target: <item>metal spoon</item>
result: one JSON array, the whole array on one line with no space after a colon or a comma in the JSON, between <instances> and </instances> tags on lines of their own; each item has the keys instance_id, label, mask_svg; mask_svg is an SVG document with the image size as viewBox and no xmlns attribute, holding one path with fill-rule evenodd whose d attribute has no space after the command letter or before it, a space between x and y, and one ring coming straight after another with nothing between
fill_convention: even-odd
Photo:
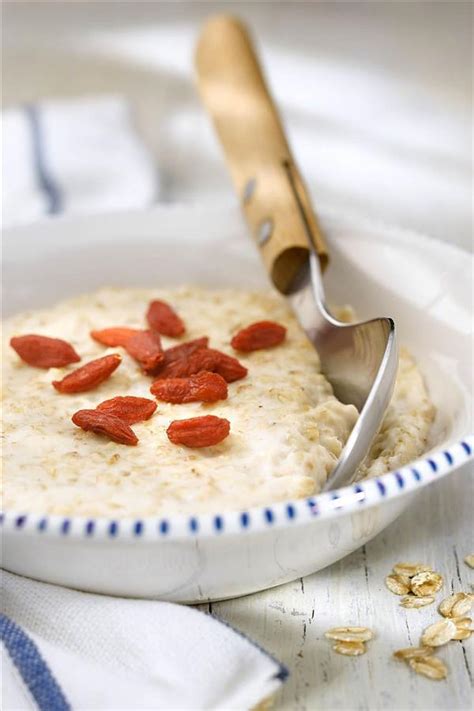
<instances>
[{"instance_id":1,"label":"metal spoon","mask_svg":"<svg viewBox=\"0 0 474 711\"><path fill-rule=\"evenodd\" d=\"M203 29L196 52L198 83L203 102L211 115L226 155L236 188L242 200L242 206L274 285L287 297L308 337L319 353L322 371L333 387L335 395L341 402L355 404L360 414L335 468L326 482L325 489L337 487L350 482L366 455L382 420L393 390L398 364L398 353L394 321L388 317L355 324L344 324L333 318L326 307L321 274L328 262L327 249L303 182L293 160L281 123L266 85L253 47L245 27L232 17L220 16L210 20Z\"/></svg>"},{"instance_id":2,"label":"metal spoon","mask_svg":"<svg viewBox=\"0 0 474 711\"><path fill-rule=\"evenodd\" d=\"M355 405L359 411L359 417L347 441L336 466L327 480L323 490L339 487L350 482L358 467L362 463L379 428L392 394L398 366L398 353L394 321L387 317L354 324L343 324L332 317L325 304L320 268L317 257L311 251L308 268L303 269L293 291L288 297L301 325L319 353L322 371L332 385L335 395L341 402Z\"/></svg>"}]
</instances>

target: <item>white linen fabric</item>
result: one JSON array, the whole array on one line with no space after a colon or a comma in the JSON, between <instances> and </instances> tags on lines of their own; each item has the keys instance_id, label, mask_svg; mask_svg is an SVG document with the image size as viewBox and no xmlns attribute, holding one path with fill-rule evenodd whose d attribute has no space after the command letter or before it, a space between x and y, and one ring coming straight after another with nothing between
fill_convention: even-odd
<instances>
[{"instance_id":1,"label":"white linen fabric","mask_svg":"<svg viewBox=\"0 0 474 711\"><path fill-rule=\"evenodd\" d=\"M66 212L77 215L95 212L143 207L152 204L159 196L159 183L153 160L135 129L129 103L121 96L107 96L60 100L51 100L4 109L2 119L3 226L9 226L31 222L44 216Z\"/></svg>"},{"instance_id":2,"label":"white linen fabric","mask_svg":"<svg viewBox=\"0 0 474 711\"><path fill-rule=\"evenodd\" d=\"M30 709L61 711L71 708L75 711L98 710L124 711L151 709L250 709L276 692L287 675L287 669L246 638L214 618L189 607L163 602L115 598L79 592L31 580L3 572L3 622L0 626L2 643L3 711ZM44 663L44 669L36 657L38 652ZM23 639L21 631L26 633L28 640ZM27 644L32 641L36 651Z\"/></svg>"}]
</instances>

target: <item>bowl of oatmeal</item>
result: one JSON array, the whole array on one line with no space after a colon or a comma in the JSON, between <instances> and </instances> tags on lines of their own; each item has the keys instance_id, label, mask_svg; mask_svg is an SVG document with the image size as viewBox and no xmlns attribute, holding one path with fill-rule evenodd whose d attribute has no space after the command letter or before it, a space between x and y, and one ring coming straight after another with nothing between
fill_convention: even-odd
<instances>
[{"instance_id":1,"label":"bowl of oatmeal","mask_svg":"<svg viewBox=\"0 0 474 711\"><path fill-rule=\"evenodd\" d=\"M168 208L145 213L50 222L8 232L5 241L6 296L3 361L3 508L4 564L11 572L91 591L193 602L231 597L285 582L330 564L373 537L400 513L422 487L465 462L470 457L469 389L468 287L459 278L460 251L430 241L393 230L328 216L324 220L334 261L327 276L328 297L337 305L351 301L361 318L384 312L397 318L403 345L395 393L380 431L352 486L325 494L319 494L358 416L354 406L338 402L321 370L318 357L283 298L270 288L257 254L238 215L231 210L214 211ZM447 299L437 280L439 269L457 282ZM350 307L342 307L342 317L353 318Z\"/></svg>"}]
</instances>

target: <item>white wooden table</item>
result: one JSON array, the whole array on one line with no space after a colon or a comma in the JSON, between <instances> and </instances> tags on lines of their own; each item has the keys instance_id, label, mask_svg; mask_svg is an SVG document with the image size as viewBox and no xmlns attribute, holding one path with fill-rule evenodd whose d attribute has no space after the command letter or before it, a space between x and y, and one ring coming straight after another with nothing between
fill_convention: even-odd
<instances>
[{"instance_id":1,"label":"white wooden table","mask_svg":"<svg viewBox=\"0 0 474 711\"><path fill-rule=\"evenodd\" d=\"M225 3L225 9L247 18L263 43L263 56L305 177L318 200L419 230L469 248L471 236L470 116L472 112L472 90L469 71L472 39L469 3L410 3L309 2L305 3ZM467 470L427 489L404 516L365 547L325 571L266 592L209 606L212 611L252 638L287 665L291 675L275 702L277 709L431 711L469 708L472 641L452 643L439 653L451 669L446 682L431 682L391 659L392 650L417 642L421 629L437 617L434 605L419 611L399 608L397 598L385 589L383 579L397 560L429 562L446 577L445 591L468 589L474 574L461 560L474 550L470 520L474 495L466 496ZM33 4L11 3L4 7L3 102L10 103L50 96L113 92L127 93L135 109L137 121L161 168L163 200L213 203L234 200L217 142L196 97L192 79L192 50L202 18L223 9L223 2L164 3L158 2L105 2ZM378 634L365 656L352 659L334 654L322 633L332 625L367 624Z\"/></svg>"},{"instance_id":2,"label":"white wooden table","mask_svg":"<svg viewBox=\"0 0 474 711\"><path fill-rule=\"evenodd\" d=\"M422 630L430 623L441 619L434 604L419 610L407 610L399 606L399 598L385 588L384 578L395 562L402 561L429 563L444 576L445 586L437 596L437 601L453 591L472 591L474 572L462 560L474 550L473 530L471 520L474 497L472 468L465 468L425 490L403 516L372 541L351 555L323 571L277 588L242 598L203 606L256 641L288 667L291 676L275 700L275 711L312 711L318 709L349 711L464 710L471 708L471 689L473 669L473 640L451 643L438 653L448 666L450 671L447 681L436 682L417 675L404 664L391 658L393 650L417 644ZM349 624L368 626L377 634L363 657L351 658L335 654L323 634L329 627Z\"/></svg>"}]
</instances>

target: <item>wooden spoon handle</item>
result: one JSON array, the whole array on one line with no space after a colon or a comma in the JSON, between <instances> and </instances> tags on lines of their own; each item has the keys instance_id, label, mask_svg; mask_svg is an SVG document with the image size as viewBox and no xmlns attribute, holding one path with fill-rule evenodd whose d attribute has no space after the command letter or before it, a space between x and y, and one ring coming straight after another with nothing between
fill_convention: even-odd
<instances>
[{"instance_id":1,"label":"wooden spoon handle","mask_svg":"<svg viewBox=\"0 0 474 711\"><path fill-rule=\"evenodd\" d=\"M212 18L203 28L196 51L196 65L199 90L204 104L211 116L225 152L231 174L248 222L262 254L265 265L276 287L282 292L286 292L308 254L309 245L316 249L323 269L328 261L327 249L311 206L309 196L293 160L281 122L266 84L249 36L245 28L238 20L225 15Z\"/></svg>"}]
</instances>

